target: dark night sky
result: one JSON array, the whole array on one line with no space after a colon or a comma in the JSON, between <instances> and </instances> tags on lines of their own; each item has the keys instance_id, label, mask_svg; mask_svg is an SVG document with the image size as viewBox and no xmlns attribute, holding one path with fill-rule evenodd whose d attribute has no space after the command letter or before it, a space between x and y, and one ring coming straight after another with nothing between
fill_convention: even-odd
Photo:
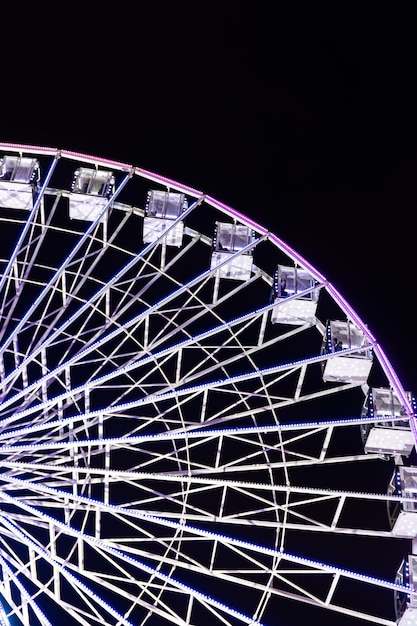
<instances>
[{"instance_id":1,"label":"dark night sky","mask_svg":"<svg viewBox=\"0 0 417 626\"><path fill-rule=\"evenodd\" d=\"M141 166L195 187L244 212L294 246L337 286L378 338L409 389L417 388L411 357L417 346L413 309L415 218L416 122L415 69L416 47L411 10L405 2L389 8L371 2L330 9L332 3L282 3L255 8L236 1L219 5L204 5L197 11L184 4L169 8L156 3L135 15L129 13L105 14L99 4L95 15L73 12L61 13L51 25L43 14L26 19L21 37L12 29L6 31L7 62L3 64L0 109L1 140L78 150Z\"/></svg>"},{"instance_id":2,"label":"dark night sky","mask_svg":"<svg viewBox=\"0 0 417 626\"><path fill-rule=\"evenodd\" d=\"M414 357L417 347L415 304L416 171L417 167L416 120L416 47L415 24L410 3L338 3L337 13L331 3L227 3L194 5L153 3L152 8L126 9L115 15L98 3L95 15L83 15L83 7L72 5L69 11L52 17L35 13L25 19L23 36L17 15L10 18L4 43L0 106L0 141L59 147L134 164L198 188L244 213L288 242L332 281L380 341L406 388L417 392Z\"/></svg>"}]
</instances>

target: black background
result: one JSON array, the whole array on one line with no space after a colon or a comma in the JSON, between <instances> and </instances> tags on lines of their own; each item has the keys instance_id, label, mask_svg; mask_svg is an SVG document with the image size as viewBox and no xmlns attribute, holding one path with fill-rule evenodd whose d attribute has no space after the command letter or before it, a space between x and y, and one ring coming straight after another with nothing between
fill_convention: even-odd
<instances>
[{"instance_id":1,"label":"black background","mask_svg":"<svg viewBox=\"0 0 417 626\"><path fill-rule=\"evenodd\" d=\"M335 284L380 341L407 389L417 388L412 360L417 344L414 309L415 245L416 96L415 92L416 42L411 8L406 2L383 8L380 3L336 4L299 2L252 5L230 2L222 4L153 3L151 7L104 7L100 4L43 13L35 8L31 14L3 18L4 33L0 109L0 140L77 150L143 167L190 185L244 212L292 245Z\"/></svg>"},{"instance_id":2,"label":"black background","mask_svg":"<svg viewBox=\"0 0 417 626\"><path fill-rule=\"evenodd\" d=\"M416 39L412 3L312 3L288 2L247 4L242 2L206 3L153 3L151 7L126 3L52 6L46 11L35 6L17 12L9 7L2 17L0 124L0 142L23 143L68 149L133 164L195 187L253 218L295 248L336 286L377 337L407 390L417 391L414 360L417 347L415 288L416 186Z\"/></svg>"}]
</instances>

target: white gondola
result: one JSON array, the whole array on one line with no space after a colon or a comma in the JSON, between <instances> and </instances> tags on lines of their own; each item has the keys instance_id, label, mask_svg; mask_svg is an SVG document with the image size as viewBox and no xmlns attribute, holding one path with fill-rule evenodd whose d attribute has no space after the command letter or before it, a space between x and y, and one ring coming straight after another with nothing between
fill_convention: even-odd
<instances>
[{"instance_id":1,"label":"white gondola","mask_svg":"<svg viewBox=\"0 0 417 626\"><path fill-rule=\"evenodd\" d=\"M301 268L288 266L279 265L274 277L273 294L274 301L277 305L272 312L271 319L272 323L279 323L293 325L303 325L307 323L314 324L316 320L316 312L319 294L315 281L311 274Z\"/></svg>"},{"instance_id":2,"label":"white gondola","mask_svg":"<svg viewBox=\"0 0 417 626\"><path fill-rule=\"evenodd\" d=\"M375 424L364 424L362 431L365 453L377 453L385 455L398 455L409 456L414 446L414 436L411 430L409 422L405 415L404 407L393 389L385 388L370 388L362 413L365 417L375 417ZM415 403L411 393L406 392L410 402L414 407Z\"/></svg>"},{"instance_id":3,"label":"white gondola","mask_svg":"<svg viewBox=\"0 0 417 626\"><path fill-rule=\"evenodd\" d=\"M218 271L220 278L227 278L241 280L248 280L251 275L253 262L252 255L252 250L243 250L255 240L255 234L251 228L241 224L217 222L212 244L211 269L222 263L239 251L243 252L229 262L221 266Z\"/></svg>"},{"instance_id":4,"label":"white gondola","mask_svg":"<svg viewBox=\"0 0 417 626\"><path fill-rule=\"evenodd\" d=\"M69 202L69 215L71 219L76 219L93 222L99 218L101 223L107 219L107 212L103 212L108 202L108 200L113 190L115 181L113 173L108 171L81 167L75 171Z\"/></svg>"},{"instance_id":5,"label":"white gondola","mask_svg":"<svg viewBox=\"0 0 417 626\"><path fill-rule=\"evenodd\" d=\"M39 172L39 165L37 159L29 157L15 156L5 156L0 159L0 207L5 208L28 210L33 209L33 200L34 192Z\"/></svg>"},{"instance_id":6,"label":"white gondola","mask_svg":"<svg viewBox=\"0 0 417 626\"><path fill-rule=\"evenodd\" d=\"M348 321L328 321L326 327L326 333L323 342L322 352L330 356L324 364L323 371L323 380L326 382L350 382L359 384L363 384L367 381L372 365L372 353L368 345L364 332L352 322Z\"/></svg>"},{"instance_id":7,"label":"white gondola","mask_svg":"<svg viewBox=\"0 0 417 626\"><path fill-rule=\"evenodd\" d=\"M157 241L167 230L166 236L163 241L166 245L180 247L183 240L184 225L182 221L177 222L173 227L173 222L186 210L188 203L183 193L181 193L159 190L153 190L148 193L147 202L143 224L143 242L150 243Z\"/></svg>"}]
</instances>

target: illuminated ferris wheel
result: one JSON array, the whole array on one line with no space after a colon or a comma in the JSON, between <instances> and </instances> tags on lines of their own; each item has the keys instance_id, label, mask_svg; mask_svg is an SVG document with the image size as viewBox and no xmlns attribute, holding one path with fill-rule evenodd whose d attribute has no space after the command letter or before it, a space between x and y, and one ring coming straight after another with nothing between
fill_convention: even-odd
<instances>
[{"instance_id":1,"label":"illuminated ferris wheel","mask_svg":"<svg viewBox=\"0 0 417 626\"><path fill-rule=\"evenodd\" d=\"M333 285L294 249L248 217L197 190L138 167L73 152L35 146L0 144L0 458L0 625L219 626L299 626L308 614L310 623L335 624L341 619L387 626L417 624L417 558L414 538L417 533L414 396L403 388L377 339Z\"/></svg>"}]
</instances>

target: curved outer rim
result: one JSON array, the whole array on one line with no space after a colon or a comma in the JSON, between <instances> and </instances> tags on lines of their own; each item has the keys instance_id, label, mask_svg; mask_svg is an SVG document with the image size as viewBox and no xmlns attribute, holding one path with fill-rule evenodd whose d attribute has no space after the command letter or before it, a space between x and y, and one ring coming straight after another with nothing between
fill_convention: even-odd
<instances>
[{"instance_id":1,"label":"curved outer rim","mask_svg":"<svg viewBox=\"0 0 417 626\"><path fill-rule=\"evenodd\" d=\"M267 238L272 242L303 268L310 272L315 279L325 284L325 288L347 316L360 328L372 346L383 370L402 403L406 411L416 444L417 442L417 427L413 410L408 396L393 367L380 344L364 322L342 295L322 274L301 255L276 235L269 232L266 228L229 206L199 190L137 166L74 151L42 146L0 142L0 150L7 150L50 156L89 163L94 165L98 164L108 167L157 182L196 198L203 198L206 203L235 218L254 229L257 233Z\"/></svg>"}]
</instances>

